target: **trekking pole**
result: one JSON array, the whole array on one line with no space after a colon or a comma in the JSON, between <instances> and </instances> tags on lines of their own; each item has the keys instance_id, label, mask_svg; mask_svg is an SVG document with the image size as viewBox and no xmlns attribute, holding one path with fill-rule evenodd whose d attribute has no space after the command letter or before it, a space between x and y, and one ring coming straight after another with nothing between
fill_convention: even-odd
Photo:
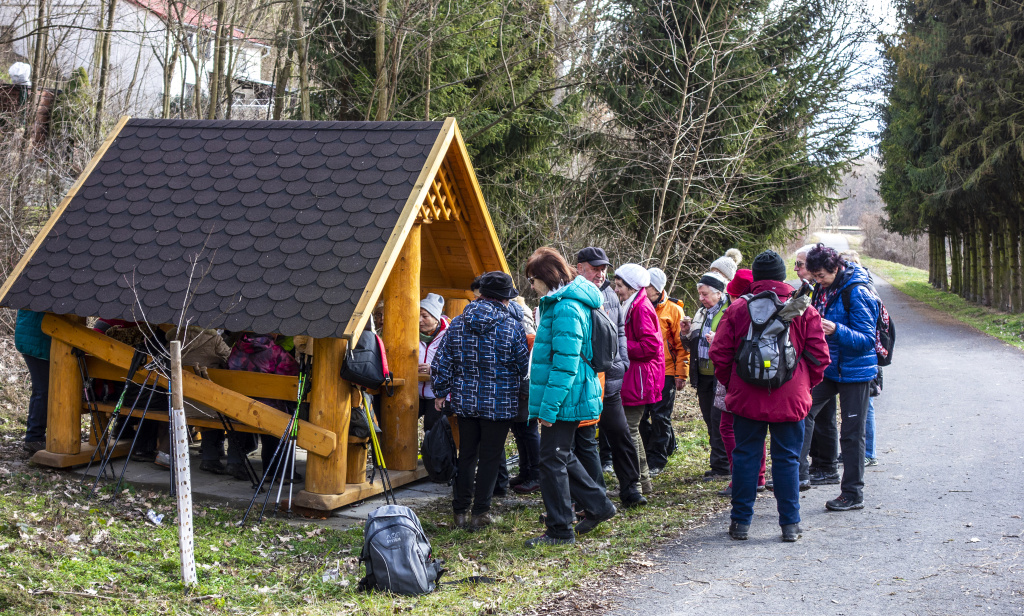
<instances>
[{"instance_id":1,"label":"trekking pole","mask_svg":"<svg viewBox=\"0 0 1024 616\"><path fill-rule=\"evenodd\" d=\"M140 429L144 421L152 399L155 387L151 388L145 407L142 412L139 423L126 456L124 464L114 488L114 493L115 499L119 488L123 480L129 463L137 442L141 430Z\"/></svg>"},{"instance_id":2,"label":"trekking pole","mask_svg":"<svg viewBox=\"0 0 1024 616\"><path fill-rule=\"evenodd\" d=\"M289 458L291 462L291 474L288 481L293 482L294 478L294 461L296 450L297 426L298 416L305 393L305 387L308 379L307 366L304 358L300 357L299 364L300 368L298 377L299 383L297 401L290 427L282 438L287 440L284 451L284 458L279 464L281 470L274 510L275 515L279 512L280 500L286 473L289 467ZM264 505L264 512L269 499L269 490ZM290 482L289 499L292 493L292 485ZM289 502L289 514L292 509Z\"/></svg>"},{"instance_id":3,"label":"trekking pole","mask_svg":"<svg viewBox=\"0 0 1024 616\"><path fill-rule=\"evenodd\" d=\"M100 464L91 492L94 494L97 488L99 479L102 474L104 469L110 461L117 444L121 439L128 423L126 419L122 424L113 444L109 443L110 436L108 436L104 448L104 454L101 458ZM149 378L155 374L151 369L147 374L131 407L128 412L128 417L130 417L146 388ZM115 409L115 413L111 417L108 427L113 425L115 420L119 418L119 409ZM147 407L152 397L152 388L147 403Z\"/></svg>"},{"instance_id":4,"label":"trekking pole","mask_svg":"<svg viewBox=\"0 0 1024 616\"><path fill-rule=\"evenodd\" d=\"M71 352L76 356L78 363L83 384L83 393L85 401L91 417L91 427L90 431L92 436L96 441L96 449L100 448L102 435L100 433L98 427L99 409L94 397L92 390L94 381L89 375L85 360L85 352L74 347ZM114 474L111 470L111 478Z\"/></svg>"},{"instance_id":5,"label":"trekking pole","mask_svg":"<svg viewBox=\"0 0 1024 616\"><path fill-rule=\"evenodd\" d=\"M292 504L295 470L297 443L297 432L298 424L294 421L291 433L291 462L287 510L286 515L290 517L292 514ZM300 376L304 371L306 376L303 380L300 391L298 403L296 408L295 417L297 419L302 407L304 394L303 390L307 389L305 385L311 377L312 363L312 357L304 354L300 353Z\"/></svg>"},{"instance_id":6,"label":"trekking pole","mask_svg":"<svg viewBox=\"0 0 1024 616\"><path fill-rule=\"evenodd\" d=\"M370 428L371 440L374 452L375 466L380 468L382 485L386 504L389 504L388 497L390 492L391 504L397 504L389 474L383 454L380 449L377 431L379 429L369 396L365 391L361 393L364 403L364 410L367 414L367 417Z\"/></svg>"},{"instance_id":7,"label":"trekking pole","mask_svg":"<svg viewBox=\"0 0 1024 616\"><path fill-rule=\"evenodd\" d=\"M251 488L255 490L259 477L256 473L249 457L246 455L242 457L242 465L251 483ZM231 443L235 437L236 432L232 425L223 414L218 412L217 415L220 420L223 427L227 433L228 443L229 448L232 447Z\"/></svg>"},{"instance_id":8,"label":"trekking pole","mask_svg":"<svg viewBox=\"0 0 1024 616\"><path fill-rule=\"evenodd\" d=\"M83 484L86 479L102 443L106 449L105 442L118 416L126 395L129 384L133 379L137 371L140 367L146 356L139 351L135 349L128 371L124 387L112 413L109 418L102 435L97 441L97 445L92 454L83 476Z\"/></svg>"}]
</instances>

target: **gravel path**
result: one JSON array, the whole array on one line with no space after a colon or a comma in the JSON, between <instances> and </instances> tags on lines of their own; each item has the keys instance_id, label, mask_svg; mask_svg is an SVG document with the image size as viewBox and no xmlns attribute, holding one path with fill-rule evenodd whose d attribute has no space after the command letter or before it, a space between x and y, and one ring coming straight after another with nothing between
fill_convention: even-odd
<instances>
[{"instance_id":1,"label":"gravel path","mask_svg":"<svg viewBox=\"0 0 1024 616\"><path fill-rule=\"evenodd\" d=\"M655 572L616 584L617 612L622 615L719 614L769 614L856 615L1024 614L1024 497L1024 446L1020 432L1024 429L1024 353L983 335L899 293L882 281L878 288L897 324L895 363L885 370L885 393L876 400L876 453L881 464L867 469L864 511L826 513L823 502L838 495L838 486L816 487L802 494L803 539L794 544L781 543L774 498L759 498L749 540L741 543L727 538L728 513L657 553Z\"/></svg>"}]
</instances>

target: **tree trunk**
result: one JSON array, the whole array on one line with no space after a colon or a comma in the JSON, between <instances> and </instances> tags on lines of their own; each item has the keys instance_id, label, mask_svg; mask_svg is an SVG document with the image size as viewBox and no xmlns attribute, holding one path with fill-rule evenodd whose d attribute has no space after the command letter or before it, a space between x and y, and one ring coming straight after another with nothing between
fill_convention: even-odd
<instances>
[{"instance_id":1,"label":"tree trunk","mask_svg":"<svg viewBox=\"0 0 1024 616\"><path fill-rule=\"evenodd\" d=\"M289 29L289 23L291 16L291 12L282 10L278 41L278 56L276 61L274 91L273 119L278 121L282 118L287 90L287 85L291 75L291 51ZM282 56L284 59L283 66L281 62Z\"/></svg>"},{"instance_id":2,"label":"tree trunk","mask_svg":"<svg viewBox=\"0 0 1024 616\"><path fill-rule=\"evenodd\" d=\"M966 268L965 273L965 285L966 294L965 299L972 302L978 302L977 290L979 281L977 273L978 266L977 249L977 228L975 216L971 216L968 222L965 234L965 247L966 255L965 264Z\"/></svg>"},{"instance_id":3,"label":"tree trunk","mask_svg":"<svg viewBox=\"0 0 1024 616\"><path fill-rule=\"evenodd\" d=\"M936 274L936 282L937 288L945 290L949 289L949 283L947 273L946 240L944 233L937 232L935 235L935 250L936 256L935 260Z\"/></svg>"},{"instance_id":4,"label":"tree trunk","mask_svg":"<svg viewBox=\"0 0 1024 616\"><path fill-rule=\"evenodd\" d=\"M928 284L934 288L937 287L937 277L936 256L937 252L935 246L935 235L933 231L929 230L928 235Z\"/></svg>"},{"instance_id":5,"label":"tree trunk","mask_svg":"<svg viewBox=\"0 0 1024 616\"><path fill-rule=\"evenodd\" d=\"M983 215L980 219L980 240L981 256L980 254L982 269L981 271L982 283L981 293L982 297L982 303L987 306L993 306L992 261L992 235L990 220L987 215Z\"/></svg>"},{"instance_id":6,"label":"tree trunk","mask_svg":"<svg viewBox=\"0 0 1024 616\"><path fill-rule=\"evenodd\" d=\"M1007 228L1009 243L1009 259L1011 290L1011 312L1020 313L1024 308L1024 297L1022 297L1021 262L1021 219L1024 214L1015 214L1009 215Z\"/></svg>"},{"instance_id":7,"label":"tree trunk","mask_svg":"<svg viewBox=\"0 0 1024 616\"><path fill-rule=\"evenodd\" d=\"M951 264L950 292L960 295L962 284L961 278L962 274L962 256L960 244L960 234L956 227L950 229L950 241L949 245Z\"/></svg>"},{"instance_id":8,"label":"tree trunk","mask_svg":"<svg viewBox=\"0 0 1024 616\"><path fill-rule=\"evenodd\" d=\"M379 0L378 16L375 31L376 84L375 88L378 99L378 103L375 117L376 121L384 121L388 119L390 113L387 103L389 99L388 86L388 73L386 69L385 50L385 22L387 11L388 0Z\"/></svg>"},{"instance_id":9,"label":"tree trunk","mask_svg":"<svg viewBox=\"0 0 1024 616\"><path fill-rule=\"evenodd\" d=\"M100 76L96 96L96 109L94 121L94 141L99 144L103 118L103 113L109 73L111 39L117 0L109 0L107 17L105 27L102 35L101 46Z\"/></svg>"},{"instance_id":10,"label":"tree trunk","mask_svg":"<svg viewBox=\"0 0 1024 616\"><path fill-rule=\"evenodd\" d=\"M220 94L225 62L224 54L225 50L225 30L226 0L218 0L217 7L217 21L214 44L214 62L209 93L210 100L206 119L217 119L219 107Z\"/></svg>"},{"instance_id":11,"label":"tree trunk","mask_svg":"<svg viewBox=\"0 0 1024 616\"><path fill-rule=\"evenodd\" d=\"M177 43L173 39L170 28L170 24L168 24L165 42L165 52L163 70L163 88L161 112L161 117L165 119L170 118L171 92L171 86L173 79L175 66L177 61L178 49Z\"/></svg>"},{"instance_id":12,"label":"tree trunk","mask_svg":"<svg viewBox=\"0 0 1024 616\"><path fill-rule=\"evenodd\" d=\"M1005 228L1004 221L1000 218L995 218L996 223L992 231L993 257L993 306L1001 311L1008 311L1007 302L1008 294L1006 290Z\"/></svg>"},{"instance_id":13,"label":"tree trunk","mask_svg":"<svg viewBox=\"0 0 1024 616\"><path fill-rule=\"evenodd\" d=\"M301 119L307 121L311 119L311 113L308 70L308 43L305 32L304 19L302 12L302 0L293 0L293 29L296 49L298 57L299 71L300 106Z\"/></svg>"}]
</instances>

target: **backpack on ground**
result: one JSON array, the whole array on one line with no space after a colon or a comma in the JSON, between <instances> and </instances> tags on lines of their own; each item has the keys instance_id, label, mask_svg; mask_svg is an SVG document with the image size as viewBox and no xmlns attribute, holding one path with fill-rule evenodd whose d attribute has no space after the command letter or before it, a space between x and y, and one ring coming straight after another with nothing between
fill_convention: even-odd
<instances>
[{"instance_id":1,"label":"backpack on ground","mask_svg":"<svg viewBox=\"0 0 1024 616\"><path fill-rule=\"evenodd\" d=\"M871 292L878 302L880 310L875 329L875 348L878 366L887 366L891 364L896 336L895 324L877 293ZM863 283L853 283L842 290L842 299L845 310L849 313L851 302L852 287L863 286L870 291L869 287Z\"/></svg>"},{"instance_id":2,"label":"backpack on ground","mask_svg":"<svg viewBox=\"0 0 1024 616\"><path fill-rule=\"evenodd\" d=\"M441 416L424 436L421 448L422 461L430 479L437 483L450 483L456 474L457 450L450 425L447 417Z\"/></svg>"},{"instance_id":3,"label":"backpack on ground","mask_svg":"<svg viewBox=\"0 0 1024 616\"><path fill-rule=\"evenodd\" d=\"M364 527L364 543L360 558L366 568L366 576L360 580L358 587L360 591L381 590L403 595L419 595L432 592L445 570L439 561L433 558L430 544L414 511L406 506L388 505L379 508L369 514Z\"/></svg>"},{"instance_id":4,"label":"backpack on ground","mask_svg":"<svg viewBox=\"0 0 1024 616\"><path fill-rule=\"evenodd\" d=\"M794 374L797 363L797 355L789 336L791 320L804 310L784 310L786 306L773 291L764 291L756 295L743 295L751 321L748 331L742 340L736 355L737 375L744 381L755 386L776 389L791 379ZM802 302L802 307L806 309L807 302Z\"/></svg>"},{"instance_id":5,"label":"backpack on ground","mask_svg":"<svg viewBox=\"0 0 1024 616\"><path fill-rule=\"evenodd\" d=\"M613 365L619 353L618 340L618 328L602 307L591 308L592 334L592 360L587 362L595 372L607 372Z\"/></svg>"},{"instance_id":6,"label":"backpack on ground","mask_svg":"<svg viewBox=\"0 0 1024 616\"><path fill-rule=\"evenodd\" d=\"M393 376L389 370L383 341L373 332L368 330L363 332L354 348L349 348L345 355L341 369L341 378L366 389L375 390L392 382Z\"/></svg>"}]
</instances>

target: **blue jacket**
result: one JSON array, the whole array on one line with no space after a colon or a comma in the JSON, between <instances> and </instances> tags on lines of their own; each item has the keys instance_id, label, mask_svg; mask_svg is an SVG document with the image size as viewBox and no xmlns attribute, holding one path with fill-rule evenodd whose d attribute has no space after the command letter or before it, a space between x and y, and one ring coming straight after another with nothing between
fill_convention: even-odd
<instances>
[{"instance_id":1,"label":"blue jacket","mask_svg":"<svg viewBox=\"0 0 1024 616\"><path fill-rule=\"evenodd\" d=\"M596 286L580 276L573 281L540 301L540 316L532 354L529 417L553 423L557 421L584 421L599 418L603 405L601 387L597 375L587 362L593 358L591 309L602 307L602 297Z\"/></svg>"},{"instance_id":2,"label":"blue jacket","mask_svg":"<svg viewBox=\"0 0 1024 616\"><path fill-rule=\"evenodd\" d=\"M50 357L51 337L43 333L41 329L41 322L45 313L22 310L18 310L16 322L15 337L16 350L25 355L48 361Z\"/></svg>"},{"instance_id":3,"label":"blue jacket","mask_svg":"<svg viewBox=\"0 0 1024 616\"><path fill-rule=\"evenodd\" d=\"M528 373L529 355L525 330L520 322L507 307L498 302L480 298L470 303L463 312L450 323L442 343L431 363L434 395L438 398L450 397L451 404L457 416L500 421L513 419L518 414L518 399L521 383Z\"/></svg>"},{"instance_id":4,"label":"blue jacket","mask_svg":"<svg viewBox=\"0 0 1024 616\"><path fill-rule=\"evenodd\" d=\"M821 317L835 323L837 328L833 334L826 336L830 354L831 362L823 376L836 382L869 382L877 375L877 358L875 348L875 329L880 310L879 301L864 284L870 285L870 278L866 270L852 263L846 263L846 269L840 272L831 286L839 289L821 313ZM851 305L848 311L843 303L842 290L857 283L850 293ZM818 286L815 291L816 297L825 290Z\"/></svg>"}]
</instances>

